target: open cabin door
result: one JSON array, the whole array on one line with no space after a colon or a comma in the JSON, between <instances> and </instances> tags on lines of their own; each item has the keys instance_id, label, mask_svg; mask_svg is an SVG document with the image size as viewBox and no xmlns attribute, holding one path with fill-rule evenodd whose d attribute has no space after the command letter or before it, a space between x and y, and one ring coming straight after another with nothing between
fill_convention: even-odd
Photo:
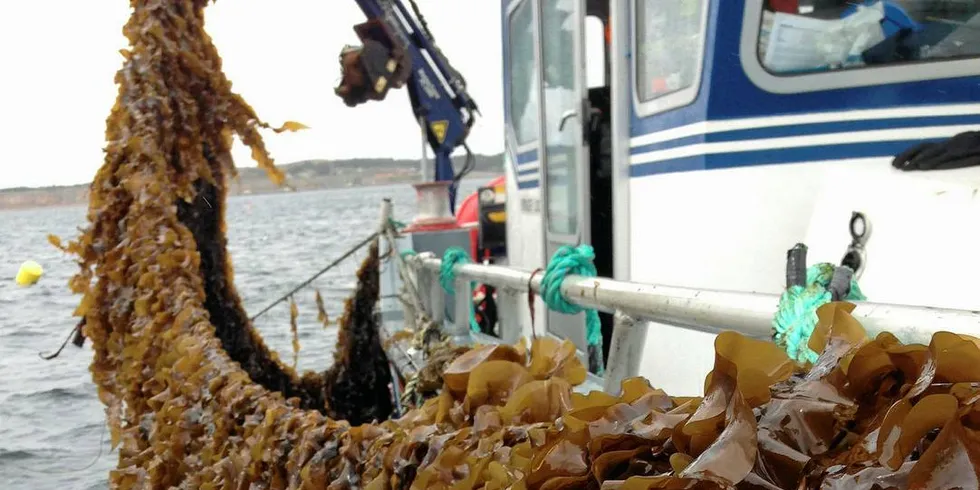
<instances>
[{"instance_id":1,"label":"open cabin door","mask_svg":"<svg viewBox=\"0 0 980 490\"><path fill-rule=\"evenodd\" d=\"M589 110L585 74L584 37L585 0L540 0L540 41L541 45L543 134L542 157L544 233L546 258L550 259L560 246L590 243L589 176L589 151L586 145L584 129L589 116ZM545 326L548 332L558 337L571 339L582 353L587 352L584 314L566 315L548 310Z\"/></svg>"}]
</instances>

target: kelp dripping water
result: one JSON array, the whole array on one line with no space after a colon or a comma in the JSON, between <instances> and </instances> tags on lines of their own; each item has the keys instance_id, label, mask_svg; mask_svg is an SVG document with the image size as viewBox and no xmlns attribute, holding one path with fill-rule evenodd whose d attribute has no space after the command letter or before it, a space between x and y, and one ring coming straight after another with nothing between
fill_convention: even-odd
<instances>
[{"instance_id":1,"label":"kelp dripping water","mask_svg":"<svg viewBox=\"0 0 980 490\"><path fill-rule=\"evenodd\" d=\"M851 489L978 487L980 439L980 339L939 332L929 345L904 346L888 333L870 339L850 315L850 305L835 302L823 307L809 347L822 354L806 374L773 345L728 333L717 336L714 370L708 375L705 398L672 397L637 378L625 381L620 395L571 393L586 375L572 344L539 337L531 346L479 346L451 360L442 374L442 392L400 419L354 427L321 414L325 400L348 396L355 383L338 382L339 391L328 389L330 376L308 375L301 378L277 359L248 325L232 284L224 234L225 187L233 169L228 151L232 134L239 134L274 179L282 179L262 146L257 119L220 72L220 61L203 28L203 0L139 0L125 31L132 44L118 77L120 96L107 122L107 157L92 186L88 230L67 248L79 256L82 268L71 287L84 295L78 310L95 351L92 374L108 412L113 444L119 447L118 468L110 475L113 488L235 489L240 488L496 489L619 488ZM336 372L347 373L374 350L372 297L376 299L377 252L374 248L359 272L359 286L345 316ZM365 373L373 373L379 364L366 363Z\"/></svg>"}]
</instances>

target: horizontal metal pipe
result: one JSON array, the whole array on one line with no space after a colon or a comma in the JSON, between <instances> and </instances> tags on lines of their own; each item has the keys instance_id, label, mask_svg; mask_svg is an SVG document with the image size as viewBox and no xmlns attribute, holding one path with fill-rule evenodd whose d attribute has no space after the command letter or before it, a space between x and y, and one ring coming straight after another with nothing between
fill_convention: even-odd
<instances>
[{"instance_id":1,"label":"horizontal metal pipe","mask_svg":"<svg viewBox=\"0 0 980 490\"><path fill-rule=\"evenodd\" d=\"M771 337L771 321L777 309L779 296L772 294L706 290L618 281L606 278L568 276L562 286L562 292L568 300L581 306L612 312L618 310L637 318L709 332L732 330L752 337L767 338ZM857 302L853 315L871 334L886 331L891 332L906 342L928 343L934 332L947 331L980 337L980 312L926 307L862 302ZM507 267L476 264L462 264L455 267L457 277L498 287L509 287L524 291L529 287L536 293L540 293L542 273L535 274ZM438 271L442 261L429 254L422 254L414 259L430 270Z\"/></svg>"}]
</instances>

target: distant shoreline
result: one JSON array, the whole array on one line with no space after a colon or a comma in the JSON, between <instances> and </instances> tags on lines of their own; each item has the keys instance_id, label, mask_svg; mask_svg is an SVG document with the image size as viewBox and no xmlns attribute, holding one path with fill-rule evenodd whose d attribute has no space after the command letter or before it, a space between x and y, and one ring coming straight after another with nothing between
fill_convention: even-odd
<instances>
[{"instance_id":1,"label":"distant shoreline","mask_svg":"<svg viewBox=\"0 0 980 490\"><path fill-rule=\"evenodd\" d=\"M278 166L286 175L286 187L278 187L270 181L263 170L252 167L238 169L239 176L229 184L229 196L266 195L287 192L295 192L401 184L408 185L420 181L419 162L415 160L375 159L337 160L336 161L320 160L304 161ZM89 183L69 186L27 187L0 189L0 211L85 205L88 201ZM475 155L476 161L470 177L490 179L504 172L502 155ZM457 157L456 168L462 168L462 158Z\"/></svg>"}]
</instances>

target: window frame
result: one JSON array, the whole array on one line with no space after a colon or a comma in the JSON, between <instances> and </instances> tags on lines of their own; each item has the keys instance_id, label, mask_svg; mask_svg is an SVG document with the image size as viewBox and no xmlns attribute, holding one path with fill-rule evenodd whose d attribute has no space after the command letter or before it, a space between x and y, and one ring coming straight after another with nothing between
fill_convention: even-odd
<instances>
[{"instance_id":1,"label":"window frame","mask_svg":"<svg viewBox=\"0 0 980 490\"><path fill-rule=\"evenodd\" d=\"M751 82L764 91L776 94L796 94L830 90L945 79L974 76L980 75L980 56L900 63L878 66L826 71L813 73L789 74L776 74L769 71L764 67L758 53L758 45L761 32L764 6L764 0L745 0L739 54L742 69ZM927 65L931 68L927 70L916 70L908 68L918 65Z\"/></svg>"},{"instance_id":2,"label":"window frame","mask_svg":"<svg viewBox=\"0 0 980 490\"><path fill-rule=\"evenodd\" d=\"M577 196L576 206L563 206L568 213L574 228L571 233L552 230L552 221L551 198L554 192L556 175L552 173L554 156L549 149L548 125L554 121L549 121L548 98L546 92L547 83L545 61L545 29L544 18L545 0L535 0L537 57L540 94L540 121L541 133L539 151L539 157L542 192L542 209L544 241L544 248L546 255L550 241L568 243L581 242L584 236L590 231L588 223L583 220L587 209L580 192L583 187L583 171L587 171L588 159L583 157L582 150L587 151L587 147L580 146L585 143L584 137L578 136L575 160L567 162L567 175L563 177L567 180L571 176L575 186L565 185L566 192ZM584 47L585 37L585 19L587 15L586 0L569 0L572 4L576 5L572 52L575 59L581 55L583 59L572 62L579 67L573 69L575 86L572 92L581 97L578 108L577 124L584 128L585 122L581 104L585 102L588 94Z\"/></svg>"},{"instance_id":3,"label":"window frame","mask_svg":"<svg viewBox=\"0 0 980 490\"><path fill-rule=\"evenodd\" d=\"M511 86L509 91L510 97L504 102L507 104L509 116L507 121L507 125L517 149L533 146L536 147L541 140L540 129L541 123L541 99L540 92L534 95L537 101L536 105L533 109L534 121L531 139L521 142L518 124L516 123L514 105L514 89L512 81L514 56L513 27L513 22L516 12L521 8L526 6L531 16L530 22L531 28L531 46L532 54L530 71L533 77L540 77L539 60L536 19L536 3L532 0L515 0L507 7L506 16L508 27L508 34L507 42L510 55L508 60L507 73L508 77L507 81ZM534 85L533 80L528 89L529 95L536 91L530 90Z\"/></svg>"},{"instance_id":4,"label":"window frame","mask_svg":"<svg viewBox=\"0 0 980 490\"><path fill-rule=\"evenodd\" d=\"M650 0L630 0L631 47L633 53L630 72L631 96L636 117L643 118L673 110L690 105L697 99L702 85L708 34L708 26L712 5L711 0L701 0L701 26L702 32L701 41L698 51L697 64L694 80L690 86L646 101L640 99L638 80L639 64L641 60L641 53L639 45L637 2Z\"/></svg>"}]
</instances>

